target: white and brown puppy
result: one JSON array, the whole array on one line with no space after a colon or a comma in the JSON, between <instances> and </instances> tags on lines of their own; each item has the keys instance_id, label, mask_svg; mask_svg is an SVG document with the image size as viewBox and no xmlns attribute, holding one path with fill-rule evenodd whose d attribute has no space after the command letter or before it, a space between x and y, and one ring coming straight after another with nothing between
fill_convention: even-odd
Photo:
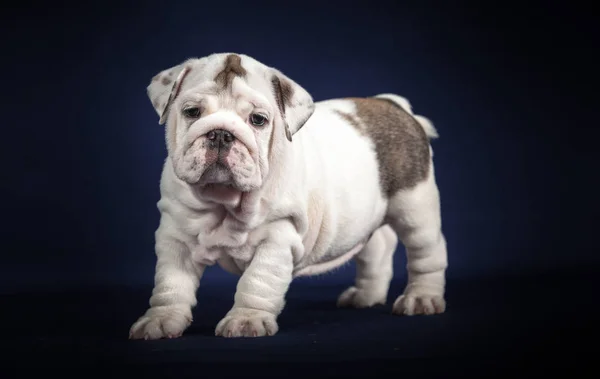
<instances>
[{"instance_id":1,"label":"white and brown puppy","mask_svg":"<svg viewBox=\"0 0 600 379\"><path fill-rule=\"evenodd\" d=\"M154 287L148 311L131 327L130 337L152 339L180 336L192 321L192 309L196 304L196 292L205 269L216 263L229 272L240 275L233 306L216 327L216 335L228 337L273 335L278 331L277 318L284 306L286 293L294 277L324 273L354 258L357 264L356 283L339 296L339 306L367 307L385 302L392 277L392 258L399 238L406 248L408 282L403 294L393 304L393 313L408 315L442 313L445 308L444 292L447 261L446 243L441 230L440 204L429 140L438 136L433 126L425 117L413 115L408 100L389 94L366 98L335 99L316 103L305 89L279 71L244 55L225 53L187 61L154 76L147 93L166 128L168 154L161 178L160 223L155 235L157 261Z\"/></svg>"}]
</instances>

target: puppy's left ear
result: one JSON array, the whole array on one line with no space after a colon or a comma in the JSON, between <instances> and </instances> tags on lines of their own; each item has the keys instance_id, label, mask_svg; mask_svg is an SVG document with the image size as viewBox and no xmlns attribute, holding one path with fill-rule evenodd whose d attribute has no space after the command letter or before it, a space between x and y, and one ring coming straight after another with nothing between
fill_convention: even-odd
<instances>
[{"instance_id":1,"label":"puppy's left ear","mask_svg":"<svg viewBox=\"0 0 600 379\"><path fill-rule=\"evenodd\" d=\"M313 113L315 106L312 97L305 89L276 69L272 69L271 83L276 101L285 124L286 132L286 136L289 141L292 141L292 136L303 126Z\"/></svg>"},{"instance_id":2,"label":"puppy's left ear","mask_svg":"<svg viewBox=\"0 0 600 379\"><path fill-rule=\"evenodd\" d=\"M155 110L160 117L159 124L164 124L167 118L171 106L178 94L185 78L191 69L191 61L187 61L179 65L162 71L153 77L151 82L147 89L147 94L150 99Z\"/></svg>"}]
</instances>

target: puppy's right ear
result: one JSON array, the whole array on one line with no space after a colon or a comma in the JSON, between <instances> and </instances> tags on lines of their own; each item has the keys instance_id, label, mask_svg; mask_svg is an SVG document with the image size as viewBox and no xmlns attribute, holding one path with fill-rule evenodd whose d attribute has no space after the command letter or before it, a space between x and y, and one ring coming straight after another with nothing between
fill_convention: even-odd
<instances>
[{"instance_id":1,"label":"puppy's right ear","mask_svg":"<svg viewBox=\"0 0 600 379\"><path fill-rule=\"evenodd\" d=\"M153 77L150 84L147 88L147 94L150 99L155 110L160 117L159 124L164 124L167 118L169 110L173 102L179 93L184 79L191 69L190 61L183 62L184 63L162 71Z\"/></svg>"}]
</instances>

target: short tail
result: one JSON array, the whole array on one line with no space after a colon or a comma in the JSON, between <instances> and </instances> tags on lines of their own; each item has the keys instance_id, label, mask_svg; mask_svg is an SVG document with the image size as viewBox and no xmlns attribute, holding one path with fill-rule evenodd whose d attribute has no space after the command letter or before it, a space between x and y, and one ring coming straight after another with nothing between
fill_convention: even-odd
<instances>
[{"instance_id":1,"label":"short tail","mask_svg":"<svg viewBox=\"0 0 600 379\"><path fill-rule=\"evenodd\" d=\"M392 102L396 104L408 113L414 117L417 122L421 125L429 139L434 139L439 138L439 134L431 121L427 118L423 116L419 115L415 115L412 110L412 106L407 99L398 95L392 94L381 94L374 97L376 98L385 99Z\"/></svg>"}]
</instances>

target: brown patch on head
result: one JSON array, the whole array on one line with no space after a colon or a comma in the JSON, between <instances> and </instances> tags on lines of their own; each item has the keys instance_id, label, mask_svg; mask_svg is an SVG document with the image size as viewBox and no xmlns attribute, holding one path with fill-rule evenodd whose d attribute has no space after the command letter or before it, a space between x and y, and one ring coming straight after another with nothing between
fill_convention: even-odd
<instances>
[{"instance_id":1,"label":"brown patch on head","mask_svg":"<svg viewBox=\"0 0 600 379\"><path fill-rule=\"evenodd\" d=\"M223 70L217 74L214 80L219 85L225 89L231 86L233 79L237 76L241 77L245 77L246 71L241 64L241 57L235 54L231 54L227 56Z\"/></svg>"},{"instance_id":2,"label":"brown patch on head","mask_svg":"<svg viewBox=\"0 0 600 379\"><path fill-rule=\"evenodd\" d=\"M402 189L413 187L427 177L430 167L430 155L429 140L423 128L412 115L408 113L398 105L386 99L374 98L349 98L356 106L356 115L340 112L336 112L358 129L363 134L373 141L379 164L380 179L382 190L386 196L390 197Z\"/></svg>"},{"instance_id":3,"label":"brown patch on head","mask_svg":"<svg viewBox=\"0 0 600 379\"><path fill-rule=\"evenodd\" d=\"M162 84L166 86L167 85L171 84L172 82L172 80L167 77L163 77L161 83L162 81Z\"/></svg>"}]
</instances>

